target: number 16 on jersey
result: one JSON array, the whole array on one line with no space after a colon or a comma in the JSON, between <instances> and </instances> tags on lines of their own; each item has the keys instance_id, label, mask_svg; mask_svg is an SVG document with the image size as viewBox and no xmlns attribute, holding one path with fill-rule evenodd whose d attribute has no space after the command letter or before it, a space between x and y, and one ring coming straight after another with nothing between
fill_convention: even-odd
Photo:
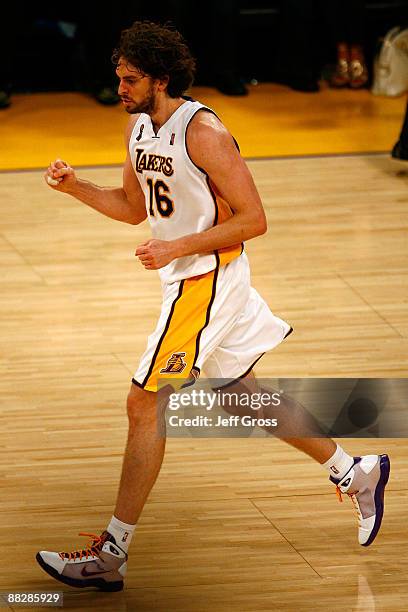
<instances>
[{"instance_id":1,"label":"number 16 on jersey","mask_svg":"<svg viewBox=\"0 0 408 612\"><path fill-rule=\"evenodd\" d=\"M166 183L163 180L159 179L155 181L151 178L147 178L147 182L149 189L149 213L151 216L155 216L155 208L161 217L170 217L174 211L174 202L165 194L169 194L170 190Z\"/></svg>"}]
</instances>

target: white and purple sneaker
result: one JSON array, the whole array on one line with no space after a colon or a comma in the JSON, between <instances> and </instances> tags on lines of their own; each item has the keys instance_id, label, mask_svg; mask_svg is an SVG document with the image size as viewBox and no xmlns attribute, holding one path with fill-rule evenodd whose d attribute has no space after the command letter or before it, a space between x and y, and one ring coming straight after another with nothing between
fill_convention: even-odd
<instances>
[{"instance_id":1,"label":"white and purple sneaker","mask_svg":"<svg viewBox=\"0 0 408 612\"><path fill-rule=\"evenodd\" d=\"M106 531L101 536L85 533L79 533L90 538L88 545L83 549L75 550L71 552L61 552L41 551L36 556L36 560L47 573L54 578L68 585L79 588L90 587L96 587L103 591L119 591L123 589L123 581L127 567L127 554L117 545L114 537Z\"/></svg>"},{"instance_id":2,"label":"white and purple sneaker","mask_svg":"<svg viewBox=\"0 0 408 612\"><path fill-rule=\"evenodd\" d=\"M354 464L341 480L330 476L330 480L336 485L336 491L341 502L342 500L342 493L347 494L351 499L357 512L359 521L358 541L363 546L369 546L374 540L380 528L384 510L384 491L390 474L390 462L388 455L368 455L360 457L354 457Z\"/></svg>"}]
</instances>

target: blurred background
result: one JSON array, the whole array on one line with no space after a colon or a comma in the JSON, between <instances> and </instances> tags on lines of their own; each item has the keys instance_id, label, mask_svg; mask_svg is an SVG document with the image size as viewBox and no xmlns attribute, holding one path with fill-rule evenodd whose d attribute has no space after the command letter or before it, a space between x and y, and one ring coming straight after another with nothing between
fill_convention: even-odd
<instances>
[{"instance_id":1,"label":"blurred background","mask_svg":"<svg viewBox=\"0 0 408 612\"><path fill-rule=\"evenodd\" d=\"M408 89L408 0L208 0L201 6L186 0L158 0L153 3L117 0L106 7L94 0L53 5L42 3L12 3L0 23L0 131L3 146L0 153L0 169L39 168L56 156L69 157L72 165L113 164L123 162L123 128L127 119L117 95L117 81L110 58L122 30L139 18L170 23L183 33L197 60L197 76L191 95L214 109L239 141L244 157L253 157L390 151L399 141L406 108L405 94ZM408 155L408 144L398 153L404 160ZM24 120L24 138L20 131ZM391 42L391 32L398 33Z\"/></svg>"},{"instance_id":2,"label":"blurred background","mask_svg":"<svg viewBox=\"0 0 408 612\"><path fill-rule=\"evenodd\" d=\"M54 4L34 3L23 5L16 3L8 7L8 17L1 20L0 90L4 92L77 91L93 93L101 103L115 103L115 96L103 89L116 88L109 59L121 30L137 19L171 21L185 36L197 58L198 68L196 84L212 86L229 95L245 95L248 83L267 82L283 83L299 91L317 91L322 77L333 85L343 86L342 80L333 78L339 58L339 45L344 42L354 49L354 59L360 60L363 72L367 71L355 86L369 86L371 82L373 59L381 39L391 27L408 25L408 0L208 0L201 8L189 0L159 0L153 3L117 0L106 7L93 0L87 2L75 2Z\"/></svg>"}]
</instances>

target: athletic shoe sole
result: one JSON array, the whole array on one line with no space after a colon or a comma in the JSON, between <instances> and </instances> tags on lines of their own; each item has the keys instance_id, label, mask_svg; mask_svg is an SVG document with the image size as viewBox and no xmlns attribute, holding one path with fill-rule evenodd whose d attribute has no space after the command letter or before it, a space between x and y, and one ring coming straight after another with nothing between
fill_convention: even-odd
<instances>
[{"instance_id":1,"label":"athletic shoe sole","mask_svg":"<svg viewBox=\"0 0 408 612\"><path fill-rule=\"evenodd\" d=\"M381 526L384 510L384 491L389 478L390 468L390 461L388 455L380 455L380 478L377 484L374 497L376 512L376 517L373 529L366 543L362 544L362 546L369 546L374 540Z\"/></svg>"},{"instance_id":2,"label":"athletic shoe sole","mask_svg":"<svg viewBox=\"0 0 408 612\"><path fill-rule=\"evenodd\" d=\"M123 581L109 582L106 581L101 578L95 578L84 581L66 577L58 573L59 572L45 562L39 553L36 554L36 559L39 564L51 577L72 587L80 588L95 587L103 591L114 592L121 591L124 585Z\"/></svg>"}]
</instances>

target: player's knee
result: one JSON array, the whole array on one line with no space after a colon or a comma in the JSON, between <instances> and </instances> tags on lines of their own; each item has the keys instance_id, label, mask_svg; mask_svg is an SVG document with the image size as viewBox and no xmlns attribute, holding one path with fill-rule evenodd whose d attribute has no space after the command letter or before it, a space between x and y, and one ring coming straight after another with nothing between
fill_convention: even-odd
<instances>
[{"instance_id":1,"label":"player's knee","mask_svg":"<svg viewBox=\"0 0 408 612\"><path fill-rule=\"evenodd\" d=\"M141 389L136 391L132 388L127 397L127 413L130 427L136 427L148 422L156 420L156 403L151 396L153 395Z\"/></svg>"}]
</instances>

